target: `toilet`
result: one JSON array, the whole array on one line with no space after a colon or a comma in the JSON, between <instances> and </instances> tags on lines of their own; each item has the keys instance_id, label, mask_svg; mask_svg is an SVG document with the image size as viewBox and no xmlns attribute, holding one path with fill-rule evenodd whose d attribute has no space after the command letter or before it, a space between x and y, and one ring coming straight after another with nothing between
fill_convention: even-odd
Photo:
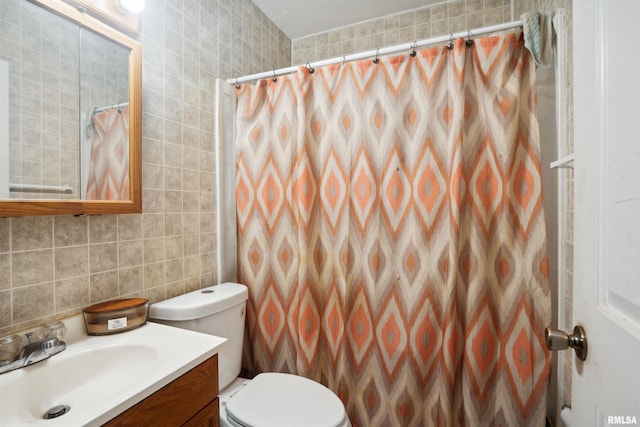
<instances>
[{"instance_id":1,"label":"toilet","mask_svg":"<svg viewBox=\"0 0 640 427\"><path fill-rule=\"evenodd\" d=\"M220 400L220 425L226 427L351 427L343 404L337 396L325 386L301 376L279 373L263 373L250 380L238 377L240 373L244 332L246 302L248 297L247 286L235 283L224 283L168 299L152 305L149 310L150 320L172 326L227 338L226 342L218 353Z\"/></svg>"}]
</instances>

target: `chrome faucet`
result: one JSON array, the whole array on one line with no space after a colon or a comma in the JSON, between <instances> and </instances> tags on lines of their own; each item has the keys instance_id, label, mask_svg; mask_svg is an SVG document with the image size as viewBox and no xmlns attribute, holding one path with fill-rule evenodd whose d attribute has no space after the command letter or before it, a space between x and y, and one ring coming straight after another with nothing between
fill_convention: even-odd
<instances>
[{"instance_id":1,"label":"chrome faucet","mask_svg":"<svg viewBox=\"0 0 640 427\"><path fill-rule=\"evenodd\" d=\"M61 352L66 349L66 344L61 339L66 331L64 324L60 320L46 325L41 326L38 330L42 338L32 342L34 332L25 333L28 343L20 348L21 341L20 337L16 335L10 335L0 339L0 374L34 364Z\"/></svg>"}]
</instances>

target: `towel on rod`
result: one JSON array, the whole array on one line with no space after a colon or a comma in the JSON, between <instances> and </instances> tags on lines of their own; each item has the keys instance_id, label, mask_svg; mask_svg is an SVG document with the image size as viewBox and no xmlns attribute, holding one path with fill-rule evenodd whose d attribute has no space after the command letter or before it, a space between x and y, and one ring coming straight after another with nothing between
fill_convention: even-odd
<instances>
[{"instance_id":1,"label":"towel on rod","mask_svg":"<svg viewBox=\"0 0 640 427\"><path fill-rule=\"evenodd\" d=\"M521 15L521 19L523 23L523 27L525 46L531 53L536 64L542 68L547 68L552 65L553 57L553 27L552 16L538 12L527 12Z\"/></svg>"}]
</instances>

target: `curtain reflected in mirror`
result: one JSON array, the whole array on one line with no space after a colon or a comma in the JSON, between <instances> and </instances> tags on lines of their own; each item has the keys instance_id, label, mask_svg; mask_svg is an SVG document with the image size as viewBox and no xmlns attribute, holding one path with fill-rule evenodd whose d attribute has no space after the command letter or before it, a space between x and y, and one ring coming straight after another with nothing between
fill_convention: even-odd
<instances>
[{"instance_id":1,"label":"curtain reflected in mirror","mask_svg":"<svg viewBox=\"0 0 640 427\"><path fill-rule=\"evenodd\" d=\"M90 125L91 133L90 137L91 145L89 164L87 171L86 195L82 198L89 200L129 200L129 194L129 113L128 102L123 105L93 113Z\"/></svg>"},{"instance_id":2,"label":"curtain reflected in mirror","mask_svg":"<svg viewBox=\"0 0 640 427\"><path fill-rule=\"evenodd\" d=\"M0 5L0 199L54 199L129 200L129 62L130 50L39 6L23 0L1 0Z\"/></svg>"},{"instance_id":3,"label":"curtain reflected in mirror","mask_svg":"<svg viewBox=\"0 0 640 427\"><path fill-rule=\"evenodd\" d=\"M128 71L129 51L85 29L80 30L80 79L81 117L85 118L83 125L84 135L80 144L80 161L81 197L86 200L129 200L129 80Z\"/></svg>"}]
</instances>

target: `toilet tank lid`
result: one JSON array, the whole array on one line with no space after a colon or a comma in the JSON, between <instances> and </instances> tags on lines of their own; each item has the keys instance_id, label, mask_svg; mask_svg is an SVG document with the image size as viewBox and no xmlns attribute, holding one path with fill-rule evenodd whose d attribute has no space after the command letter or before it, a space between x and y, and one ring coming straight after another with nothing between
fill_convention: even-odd
<instances>
[{"instance_id":1,"label":"toilet tank lid","mask_svg":"<svg viewBox=\"0 0 640 427\"><path fill-rule=\"evenodd\" d=\"M149 309L149 318L152 319L168 321L186 321L205 317L222 311L243 303L248 299L248 291L245 285L234 283L223 283L191 292L185 294L152 304Z\"/></svg>"}]
</instances>

